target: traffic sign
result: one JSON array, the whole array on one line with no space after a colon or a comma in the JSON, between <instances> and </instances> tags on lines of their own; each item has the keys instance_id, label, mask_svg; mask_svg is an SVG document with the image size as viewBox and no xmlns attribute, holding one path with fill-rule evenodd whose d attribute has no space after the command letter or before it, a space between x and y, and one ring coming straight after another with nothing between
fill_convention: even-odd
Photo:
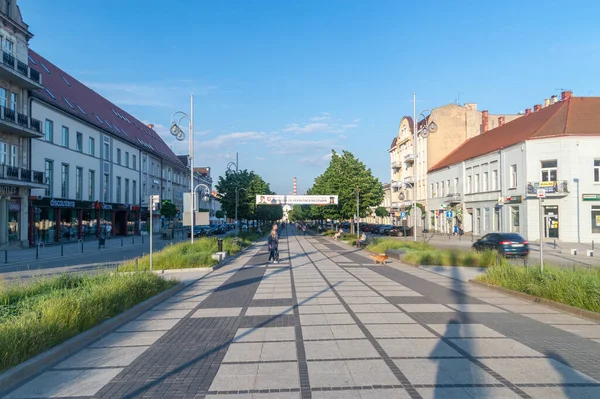
<instances>
[{"instance_id":1,"label":"traffic sign","mask_svg":"<svg viewBox=\"0 0 600 399\"><path fill-rule=\"evenodd\" d=\"M547 190L539 188L541 189L537 189L537 198L545 198L546 196L546 191Z\"/></svg>"},{"instance_id":2,"label":"traffic sign","mask_svg":"<svg viewBox=\"0 0 600 399\"><path fill-rule=\"evenodd\" d=\"M407 217L407 212L403 211L402 213L401 211L401 219L406 219Z\"/></svg>"},{"instance_id":3,"label":"traffic sign","mask_svg":"<svg viewBox=\"0 0 600 399\"><path fill-rule=\"evenodd\" d=\"M453 212L451 211L446 211L446 217L448 218L452 218L453 216Z\"/></svg>"}]
</instances>

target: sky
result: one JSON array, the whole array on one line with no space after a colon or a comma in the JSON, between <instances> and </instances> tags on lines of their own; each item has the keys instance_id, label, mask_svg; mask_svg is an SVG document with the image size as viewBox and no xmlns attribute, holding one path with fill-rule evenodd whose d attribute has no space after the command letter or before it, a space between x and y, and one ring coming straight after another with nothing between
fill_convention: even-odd
<instances>
[{"instance_id":1,"label":"sky","mask_svg":"<svg viewBox=\"0 0 600 399\"><path fill-rule=\"evenodd\" d=\"M292 193L293 177L298 178L298 193L304 193L328 165L332 150L348 150L363 161L382 182L390 181L389 147L402 117L413 113L412 93L417 92L417 111L453 103L474 103L492 113L518 113L567 88L577 96L600 96L600 26L597 22L600 2L594 1L527 1L456 1L444 0L416 1L292 0L216 1L196 0L148 1L132 0L19 0L22 16L34 35L29 47L144 122L151 123L176 154L188 154L188 141L178 142L168 133L171 115L178 110L189 114L191 93L195 96L194 131L196 166L210 166L215 182L238 151L240 168L256 171L279 195Z\"/></svg>"}]
</instances>

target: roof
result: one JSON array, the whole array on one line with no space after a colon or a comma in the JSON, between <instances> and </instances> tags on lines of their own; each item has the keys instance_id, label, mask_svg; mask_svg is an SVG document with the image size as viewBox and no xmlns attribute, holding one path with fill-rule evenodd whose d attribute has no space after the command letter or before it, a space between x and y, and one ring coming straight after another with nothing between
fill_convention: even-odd
<instances>
[{"instance_id":1,"label":"roof","mask_svg":"<svg viewBox=\"0 0 600 399\"><path fill-rule=\"evenodd\" d=\"M154 130L82 83L34 51L30 49L29 56L43 76L44 89L32 91L32 96L61 110L77 118L85 121L110 134L171 162L176 165L183 166L183 164L170 148Z\"/></svg>"},{"instance_id":2,"label":"roof","mask_svg":"<svg viewBox=\"0 0 600 399\"><path fill-rule=\"evenodd\" d=\"M397 141L397 137L394 137L392 143L390 147L390 150L394 149L396 145Z\"/></svg>"},{"instance_id":3,"label":"roof","mask_svg":"<svg viewBox=\"0 0 600 399\"><path fill-rule=\"evenodd\" d=\"M570 97L565 100L548 106L540 110L521 117L489 131L473 137L465 142L428 170L430 172L514 145L527 140L566 136L600 136L600 97Z\"/></svg>"}]
</instances>

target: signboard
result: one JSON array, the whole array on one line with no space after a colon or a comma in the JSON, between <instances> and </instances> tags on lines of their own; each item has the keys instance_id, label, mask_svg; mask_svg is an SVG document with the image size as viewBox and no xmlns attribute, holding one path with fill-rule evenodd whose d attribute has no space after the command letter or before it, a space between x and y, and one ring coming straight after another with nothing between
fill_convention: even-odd
<instances>
[{"instance_id":1,"label":"signboard","mask_svg":"<svg viewBox=\"0 0 600 399\"><path fill-rule=\"evenodd\" d=\"M503 203L506 204L513 204L522 203L523 201L523 196L519 195L517 196L508 196Z\"/></svg>"},{"instance_id":2,"label":"signboard","mask_svg":"<svg viewBox=\"0 0 600 399\"><path fill-rule=\"evenodd\" d=\"M446 217L448 218L452 218L453 216L453 212L451 211L447 211L446 213Z\"/></svg>"},{"instance_id":3,"label":"signboard","mask_svg":"<svg viewBox=\"0 0 600 399\"><path fill-rule=\"evenodd\" d=\"M338 205L338 195L256 195L256 204L275 205L282 205L286 204L293 205Z\"/></svg>"},{"instance_id":4,"label":"signboard","mask_svg":"<svg viewBox=\"0 0 600 399\"><path fill-rule=\"evenodd\" d=\"M195 212L195 216L194 223L195 226L210 225L209 212ZM182 212L182 222L183 226L191 226L192 222L191 218L192 214L191 212Z\"/></svg>"},{"instance_id":5,"label":"signboard","mask_svg":"<svg viewBox=\"0 0 600 399\"><path fill-rule=\"evenodd\" d=\"M583 194L582 197L582 201L600 201L600 194Z\"/></svg>"},{"instance_id":6,"label":"signboard","mask_svg":"<svg viewBox=\"0 0 600 399\"><path fill-rule=\"evenodd\" d=\"M160 198L159 195L154 195L150 196L150 206L152 210L157 210L160 202Z\"/></svg>"},{"instance_id":7,"label":"signboard","mask_svg":"<svg viewBox=\"0 0 600 399\"><path fill-rule=\"evenodd\" d=\"M542 188L538 189L537 190L537 198L545 198L546 196L546 190Z\"/></svg>"},{"instance_id":8,"label":"signboard","mask_svg":"<svg viewBox=\"0 0 600 399\"><path fill-rule=\"evenodd\" d=\"M407 212L401 212L400 217L401 215L401 219L406 219L407 217Z\"/></svg>"},{"instance_id":9,"label":"signboard","mask_svg":"<svg viewBox=\"0 0 600 399\"><path fill-rule=\"evenodd\" d=\"M0 195L6 195L17 196L18 194L18 187L14 186L6 185L0 185Z\"/></svg>"}]
</instances>

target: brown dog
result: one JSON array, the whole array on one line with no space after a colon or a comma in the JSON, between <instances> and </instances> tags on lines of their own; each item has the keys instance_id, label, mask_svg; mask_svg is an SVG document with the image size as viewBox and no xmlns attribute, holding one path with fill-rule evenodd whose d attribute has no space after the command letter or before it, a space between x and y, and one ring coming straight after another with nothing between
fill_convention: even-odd
<instances>
[{"instance_id":1,"label":"brown dog","mask_svg":"<svg viewBox=\"0 0 600 399\"><path fill-rule=\"evenodd\" d=\"M378 261L381 264L385 264L387 259L390 258L386 255L371 255L372 259L373 257L374 264L377 264Z\"/></svg>"}]
</instances>

